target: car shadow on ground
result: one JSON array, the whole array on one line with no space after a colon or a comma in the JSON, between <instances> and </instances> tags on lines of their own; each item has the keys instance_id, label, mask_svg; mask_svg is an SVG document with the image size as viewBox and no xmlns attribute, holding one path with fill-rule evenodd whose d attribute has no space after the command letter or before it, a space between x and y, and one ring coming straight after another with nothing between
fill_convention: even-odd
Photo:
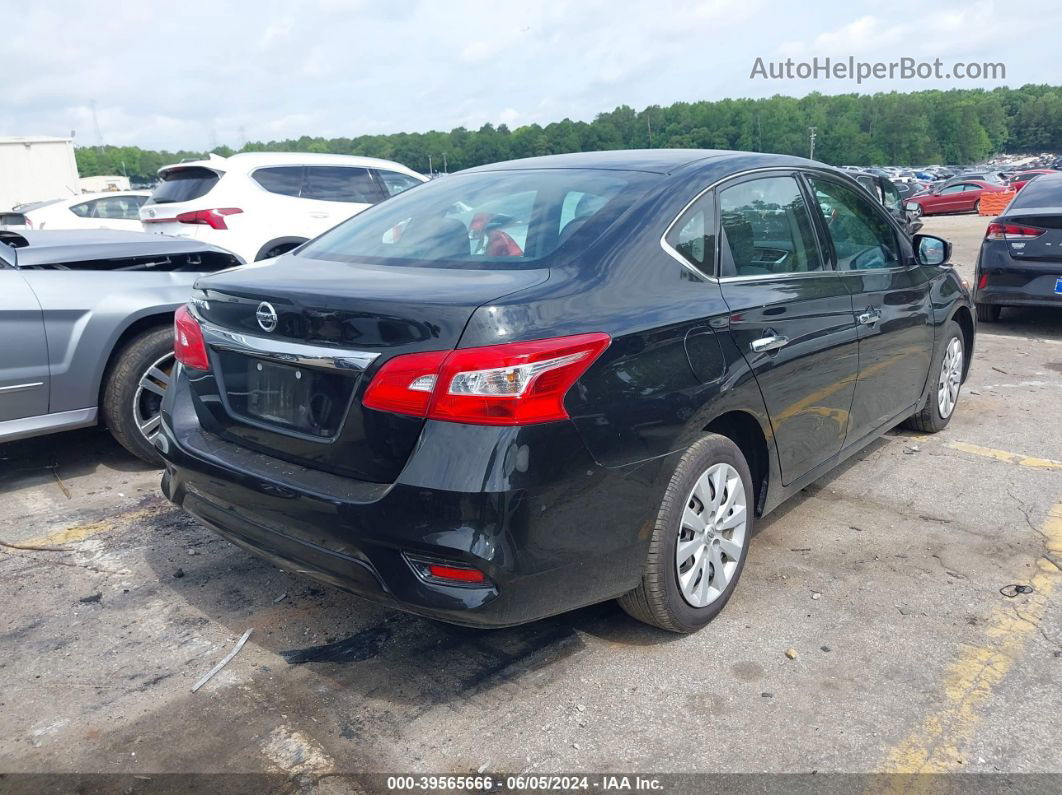
<instances>
[{"instance_id":1,"label":"car shadow on ground","mask_svg":"<svg viewBox=\"0 0 1062 795\"><path fill-rule=\"evenodd\" d=\"M124 473L143 473L159 469L137 458L121 447L107 431L98 427L94 427L42 436L0 444L0 495L55 482L56 478L65 479L91 474L102 468Z\"/></svg>"},{"instance_id":2,"label":"car shadow on ground","mask_svg":"<svg viewBox=\"0 0 1062 795\"><path fill-rule=\"evenodd\" d=\"M978 330L983 333L1024 338L1034 337L1053 340L1062 341L1062 308L1040 307L1003 307L999 321L990 323L983 322L978 325Z\"/></svg>"}]
</instances>

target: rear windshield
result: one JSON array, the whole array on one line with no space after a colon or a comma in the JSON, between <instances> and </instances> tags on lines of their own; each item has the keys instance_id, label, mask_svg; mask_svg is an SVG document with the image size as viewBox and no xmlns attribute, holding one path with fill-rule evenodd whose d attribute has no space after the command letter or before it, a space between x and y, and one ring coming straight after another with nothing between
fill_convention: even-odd
<instances>
[{"instance_id":1,"label":"rear windshield","mask_svg":"<svg viewBox=\"0 0 1062 795\"><path fill-rule=\"evenodd\" d=\"M297 256L346 261L487 263L517 265L538 260L571 241L573 247L584 247L647 189L654 175L615 171L560 169L556 170L480 172L443 177L395 197L346 221L301 249Z\"/></svg>"},{"instance_id":2,"label":"rear windshield","mask_svg":"<svg viewBox=\"0 0 1062 795\"><path fill-rule=\"evenodd\" d=\"M1045 207L1062 207L1062 176L1048 175L1039 175L1036 180L1030 180L1014 197L1006 210L1009 216L1014 210Z\"/></svg>"},{"instance_id":3,"label":"rear windshield","mask_svg":"<svg viewBox=\"0 0 1062 795\"><path fill-rule=\"evenodd\" d=\"M199 198L207 194L219 180L220 175L212 170L200 167L189 167L170 170L163 174L148 203L155 204L182 202Z\"/></svg>"}]
</instances>

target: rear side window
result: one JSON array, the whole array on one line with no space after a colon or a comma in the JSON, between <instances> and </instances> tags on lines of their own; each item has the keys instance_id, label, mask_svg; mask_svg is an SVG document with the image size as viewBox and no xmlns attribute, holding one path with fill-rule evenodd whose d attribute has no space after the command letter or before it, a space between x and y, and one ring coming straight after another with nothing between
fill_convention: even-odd
<instances>
[{"instance_id":1,"label":"rear side window","mask_svg":"<svg viewBox=\"0 0 1062 795\"><path fill-rule=\"evenodd\" d=\"M724 241L724 255L721 265L721 276L758 276L821 271L822 267L807 206L796 180L790 176L753 179L724 189L719 194L720 218Z\"/></svg>"},{"instance_id":2,"label":"rear side window","mask_svg":"<svg viewBox=\"0 0 1062 795\"><path fill-rule=\"evenodd\" d=\"M378 179L383 186L388 196L393 196L418 185L423 183L418 180L408 175L388 170L378 169L375 172Z\"/></svg>"},{"instance_id":3,"label":"rear side window","mask_svg":"<svg viewBox=\"0 0 1062 795\"><path fill-rule=\"evenodd\" d=\"M326 201L375 204L383 198L380 194L367 169L354 167L308 166L305 170L305 178L301 197Z\"/></svg>"},{"instance_id":4,"label":"rear side window","mask_svg":"<svg viewBox=\"0 0 1062 795\"><path fill-rule=\"evenodd\" d=\"M252 179L268 192L291 197L296 197L300 196L303 183L303 167L283 166L285 167L276 167L260 168L253 172Z\"/></svg>"},{"instance_id":5,"label":"rear side window","mask_svg":"<svg viewBox=\"0 0 1062 795\"><path fill-rule=\"evenodd\" d=\"M715 230L714 206L711 194L707 193L690 206L669 231L666 237L666 242L685 259L707 275L714 275Z\"/></svg>"},{"instance_id":6,"label":"rear side window","mask_svg":"<svg viewBox=\"0 0 1062 795\"><path fill-rule=\"evenodd\" d=\"M485 172L447 176L400 195L341 224L300 250L298 256L345 261L372 260L387 261L515 264L540 259L565 244L585 246L643 192L656 175L571 169Z\"/></svg>"},{"instance_id":7,"label":"rear side window","mask_svg":"<svg viewBox=\"0 0 1062 795\"><path fill-rule=\"evenodd\" d=\"M163 174L148 203L157 204L183 202L199 198L206 195L218 182L220 175L212 170L200 167L189 167L169 170Z\"/></svg>"},{"instance_id":8,"label":"rear side window","mask_svg":"<svg viewBox=\"0 0 1062 795\"><path fill-rule=\"evenodd\" d=\"M85 218L92 217L92 211L94 202L84 202L80 204L74 205L69 208L69 211L79 217Z\"/></svg>"}]
</instances>

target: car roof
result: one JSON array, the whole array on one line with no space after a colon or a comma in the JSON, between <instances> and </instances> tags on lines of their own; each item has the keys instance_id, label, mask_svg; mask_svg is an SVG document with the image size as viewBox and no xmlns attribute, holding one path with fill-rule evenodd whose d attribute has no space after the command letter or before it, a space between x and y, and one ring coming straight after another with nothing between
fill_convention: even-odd
<instances>
[{"instance_id":1,"label":"car roof","mask_svg":"<svg viewBox=\"0 0 1062 795\"><path fill-rule=\"evenodd\" d=\"M225 157L211 155L208 159L185 161L164 166L157 171L160 175L168 171L181 168L200 167L222 172L238 171L246 173L263 166L297 165L329 165L384 169L398 171L423 178L418 172L394 161L376 158L348 155L301 152L244 152Z\"/></svg>"},{"instance_id":2,"label":"car roof","mask_svg":"<svg viewBox=\"0 0 1062 795\"><path fill-rule=\"evenodd\" d=\"M727 150L689 149L638 149L634 150L612 150L550 155L499 162L468 169L465 173L514 170L575 169L637 171L663 174L670 174L692 164L710 161L713 166L719 166L731 160L755 158L759 165L823 165L809 160L783 155L766 154Z\"/></svg>"},{"instance_id":3,"label":"car roof","mask_svg":"<svg viewBox=\"0 0 1062 795\"><path fill-rule=\"evenodd\" d=\"M19 267L98 259L190 253L198 251L221 251L218 248L195 240L135 231L100 229L72 230L21 230L0 232L0 242L16 248Z\"/></svg>"}]
</instances>

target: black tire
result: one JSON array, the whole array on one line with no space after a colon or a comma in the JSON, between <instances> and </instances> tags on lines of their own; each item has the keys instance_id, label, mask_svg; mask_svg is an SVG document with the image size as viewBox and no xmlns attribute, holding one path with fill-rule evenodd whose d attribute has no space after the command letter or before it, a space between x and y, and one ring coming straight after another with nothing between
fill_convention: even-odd
<instances>
[{"instance_id":1,"label":"black tire","mask_svg":"<svg viewBox=\"0 0 1062 795\"><path fill-rule=\"evenodd\" d=\"M753 530L756 499L748 465L740 449L729 438L709 433L692 445L678 463L665 493L655 525L641 582L635 589L619 598L619 604L629 615L642 622L676 633L692 633L703 627L722 610L734 591L744 566ZM676 549L681 531L682 517L695 484L715 464L729 464L739 475L744 489L746 512L744 541L734 571L726 586L712 602L702 607L695 607L686 601L680 588Z\"/></svg>"},{"instance_id":2,"label":"black tire","mask_svg":"<svg viewBox=\"0 0 1062 795\"><path fill-rule=\"evenodd\" d=\"M1000 318L1002 306L998 305L977 303L976 306L976 317L979 322L997 322Z\"/></svg>"},{"instance_id":3,"label":"black tire","mask_svg":"<svg viewBox=\"0 0 1062 795\"><path fill-rule=\"evenodd\" d=\"M255 258L255 262L279 256L301 245L307 241L303 239L297 240L289 240L268 244L261 249Z\"/></svg>"},{"instance_id":4,"label":"black tire","mask_svg":"<svg viewBox=\"0 0 1062 795\"><path fill-rule=\"evenodd\" d=\"M934 356L930 371L930 389L924 406L917 412L904 422L904 426L912 430L927 433L936 433L944 429L949 423L957 407L959 393L955 398L955 404L947 416L942 416L938 398L938 392L944 358L952 340L957 339L962 347L965 366L965 353L966 349L964 335L958 323L952 320L945 326L941 344Z\"/></svg>"},{"instance_id":5,"label":"black tire","mask_svg":"<svg viewBox=\"0 0 1062 795\"><path fill-rule=\"evenodd\" d=\"M981 203L980 199L975 202L974 208L973 210L974 214L980 215Z\"/></svg>"},{"instance_id":6,"label":"black tire","mask_svg":"<svg viewBox=\"0 0 1062 795\"><path fill-rule=\"evenodd\" d=\"M173 331L169 326L150 329L132 338L115 355L104 377L101 409L105 425L117 441L132 454L153 465L162 465L162 459L137 421L136 410L150 417L151 409L161 402L161 396L149 391L138 393L141 380L149 370L173 351ZM134 409L134 400L140 408Z\"/></svg>"}]
</instances>

